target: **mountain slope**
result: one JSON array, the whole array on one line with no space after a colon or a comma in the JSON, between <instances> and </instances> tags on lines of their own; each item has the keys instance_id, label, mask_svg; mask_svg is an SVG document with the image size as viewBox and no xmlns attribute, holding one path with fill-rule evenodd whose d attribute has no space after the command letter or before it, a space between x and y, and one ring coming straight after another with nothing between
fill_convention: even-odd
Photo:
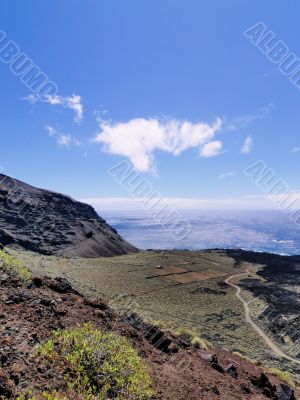
<instances>
[{"instance_id":1,"label":"mountain slope","mask_svg":"<svg viewBox=\"0 0 300 400\"><path fill-rule=\"evenodd\" d=\"M74 200L67 196L46 190L39 189L0 173L0 243L7 246L16 246L48 255L55 254L66 256L94 257L119 255L139 251L134 246L127 242L110 226L101 218L91 206Z\"/></svg>"},{"instance_id":2,"label":"mountain slope","mask_svg":"<svg viewBox=\"0 0 300 400\"><path fill-rule=\"evenodd\" d=\"M216 348L205 350L197 349L188 342L179 338L168 332L164 332L152 325L146 324L135 315L121 316L111 309L102 300L90 301L74 290L66 279L60 278L32 277L30 282L25 283L16 276L8 274L7 264L4 268L0 253L0 362L0 399L15 399L17 395L24 394L24 399L38 400L46 398L41 393L56 390L63 396L48 397L52 399L70 399L79 400L84 398L77 393L69 397L70 381L73 377L69 365L63 365L58 357L46 361L37 355L37 347L50 339L53 330L76 328L88 320L95 329L99 329L103 332L113 332L128 339L141 358L149 373L153 384L154 394L153 400L215 400L219 399L226 400L294 400L298 399L299 391L291 388L273 376L267 376L263 368L226 351ZM105 359L103 353L96 353L93 360L102 362L99 354ZM145 397L129 397L137 400ZM32 392L34 397L25 395Z\"/></svg>"}]
</instances>

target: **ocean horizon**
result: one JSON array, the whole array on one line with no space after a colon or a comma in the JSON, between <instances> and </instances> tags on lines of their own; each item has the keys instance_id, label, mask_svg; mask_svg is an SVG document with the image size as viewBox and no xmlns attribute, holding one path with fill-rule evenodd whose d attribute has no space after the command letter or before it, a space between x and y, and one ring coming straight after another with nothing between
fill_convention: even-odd
<instances>
[{"instance_id":1,"label":"ocean horizon","mask_svg":"<svg viewBox=\"0 0 300 400\"><path fill-rule=\"evenodd\" d=\"M200 250L215 248L238 248L252 251L276 253L282 255L300 255L300 228L286 214L279 210L260 210L235 211L229 210L210 210L180 211L181 215L191 227L189 234L181 240L176 240L171 233L171 225L164 226L155 220L151 214L144 211L125 211L107 211L101 212L101 216L119 232L125 239L141 249L162 249L166 250L175 249Z\"/></svg>"}]
</instances>

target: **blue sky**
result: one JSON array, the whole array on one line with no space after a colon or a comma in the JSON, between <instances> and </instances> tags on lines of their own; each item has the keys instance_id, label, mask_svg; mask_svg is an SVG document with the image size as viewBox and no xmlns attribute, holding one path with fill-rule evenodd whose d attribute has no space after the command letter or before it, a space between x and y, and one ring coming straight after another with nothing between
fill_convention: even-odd
<instances>
[{"instance_id":1,"label":"blue sky","mask_svg":"<svg viewBox=\"0 0 300 400\"><path fill-rule=\"evenodd\" d=\"M78 199L126 198L131 196L108 173L109 169L125 159L133 163L134 168L163 196L168 198L217 199L220 207L231 198L237 199L245 207L249 207L248 196L263 195L261 191L242 171L250 165L261 159L289 184L292 190L299 191L299 172L300 148L299 125L300 92L256 46L242 33L261 21L300 58L299 23L300 4L296 1L186 0L58 0L28 1L6 0L1 3L0 28L58 87L58 93L42 103L11 71L8 65L0 61L0 130L1 134L0 163L5 173L34 185L66 193ZM108 202L104 206L122 207L123 200Z\"/></svg>"}]
</instances>

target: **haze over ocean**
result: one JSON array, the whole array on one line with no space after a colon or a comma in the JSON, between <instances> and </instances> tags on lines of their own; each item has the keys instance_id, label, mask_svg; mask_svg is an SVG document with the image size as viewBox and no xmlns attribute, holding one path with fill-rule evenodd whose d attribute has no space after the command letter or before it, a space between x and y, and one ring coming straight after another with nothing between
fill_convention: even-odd
<instances>
[{"instance_id":1,"label":"haze over ocean","mask_svg":"<svg viewBox=\"0 0 300 400\"><path fill-rule=\"evenodd\" d=\"M193 250L213 248L240 248L248 250L270 252L279 254L290 255L300 254L300 228L296 225L281 211L256 211L206 210L198 211L181 211L182 215L193 227L190 233L183 241L176 241L167 229L155 221L151 215L142 211L126 211L122 212L110 211L102 212L102 216L127 240L142 249L186 249Z\"/></svg>"}]
</instances>

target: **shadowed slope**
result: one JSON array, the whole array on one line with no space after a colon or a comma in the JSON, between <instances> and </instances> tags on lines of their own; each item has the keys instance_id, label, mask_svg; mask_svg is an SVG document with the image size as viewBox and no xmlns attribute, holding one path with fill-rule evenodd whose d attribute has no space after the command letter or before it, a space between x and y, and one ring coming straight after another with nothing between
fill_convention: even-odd
<instances>
[{"instance_id":1,"label":"shadowed slope","mask_svg":"<svg viewBox=\"0 0 300 400\"><path fill-rule=\"evenodd\" d=\"M57 254L67 256L73 256L90 257L119 255L138 251L134 246L123 240L121 236L99 216L91 206L74 200L68 196L46 190L39 189L2 174L0 174L0 244L11 246L17 246L44 254Z\"/></svg>"}]
</instances>

